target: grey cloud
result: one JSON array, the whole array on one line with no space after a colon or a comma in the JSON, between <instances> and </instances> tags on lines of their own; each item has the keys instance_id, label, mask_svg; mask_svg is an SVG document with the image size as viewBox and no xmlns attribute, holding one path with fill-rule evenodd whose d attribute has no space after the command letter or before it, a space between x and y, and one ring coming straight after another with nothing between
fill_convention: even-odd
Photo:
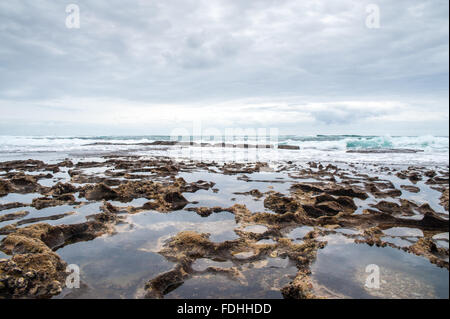
<instances>
[{"instance_id":1,"label":"grey cloud","mask_svg":"<svg viewBox=\"0 0 450 319\"><path fill-rule=\"evenodd\" d=\"M430 99L448 101L448 1L396 0L376 0L381 10L381 29L367 29L364 23L366 17L365 6L374 1L278 0L261 0L257 1L223 0L105 1L75 1L81 8L81 30L67 30L64 25L66 1L0 1L0 100L5 101L1 108L10 107L7 102L23 101L22 112L48 100L110 98L150 104L164 103L183 104L202 103L206 107L212 103L251 98L282 100L298 95L296 105L317 101L331 102L341 100L377 100L420 101ZM347 124L373 115L369 111L353 112L337 108L310 113L318 122L332 124ZM435 109L444 112L445 103L440 103Z\"/></svg>"}]
</instances>

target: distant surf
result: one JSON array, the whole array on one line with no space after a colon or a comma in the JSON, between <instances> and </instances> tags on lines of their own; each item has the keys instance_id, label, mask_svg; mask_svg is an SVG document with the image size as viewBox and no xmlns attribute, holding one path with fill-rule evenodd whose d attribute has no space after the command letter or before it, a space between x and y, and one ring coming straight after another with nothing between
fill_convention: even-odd
<instances>
[{"instance_id":1,"label":"distant surf","mask_svg":"<svg viewBox=\"0 0 450 319\"><path fill-rule=\"evenodd\" d=\"M444 164L448 163L449 149L449 137L443 136L387 136L337 135L316 135L312 136L282 135L274 139L261 142L260 138L248 136L238 136L231 138L219 138L191 136L176 145L187 147L191 146L209 148L211 155L210 159L214 159L214 154L218 152L218 146L247 149L257 146L261 148L280 148L280 160L290 160L294 159L307 160L324 159L328 158L343 161L367 161L405 163L411 161L415 163L433 163ZM33 154L56 153L60 155L75 153L79 154L96 152L101 153L126 152L150 155L168 155L167 150L174 146L170 135L148 135L146 136L0 136L0 158L13 158L20 157L20 154Z\"/></svg>"}]
</instances>

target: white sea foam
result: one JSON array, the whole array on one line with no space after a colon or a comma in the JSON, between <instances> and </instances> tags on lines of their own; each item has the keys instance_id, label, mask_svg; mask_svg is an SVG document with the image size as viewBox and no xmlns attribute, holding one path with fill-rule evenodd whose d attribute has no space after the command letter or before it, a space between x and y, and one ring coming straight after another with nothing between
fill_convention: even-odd
<instances>
[{"instance_id":1,"label":"white sea foam","mask_svg":"<svg viewBox=\"0 0 450 319\"><path fill-rule=\"evenodd\" d=\"M300 146L300 150L277 150L275 154L272 150L258 150L255 159L263 161L282 160L307 161L311 160L357 162L376 162L389 164L424 163L449 164L449 138L436 136L356 136L343 135L339 136L291 136L281 136L276 140L259 141L255 138L249 137L239 137L233 140L226 140L235 144L279 144ZM156 155L186 157L203 160L240 161L251 160L255 155L253 150L239 149L227 149L208 147L200 149L182 150L178 147L168 148L154 147L141 144L161 140L170 141L170 136L94 136L88 137L14 136L0 136L0 160L15 158L21 158L24 153L31 158L43 153L58 154L61 158L65 153L69 158L72 153L79 154L126 151L148 155ZM355 153L347 153L348 150L371 150L389 149L409 149L421 151L417 153L400 154L390 153L371 153L367 154ZM201 141L196 136L193 141ZM203 139L204 142L212 142L207 139Z\"/></svg>"}]
</instances>

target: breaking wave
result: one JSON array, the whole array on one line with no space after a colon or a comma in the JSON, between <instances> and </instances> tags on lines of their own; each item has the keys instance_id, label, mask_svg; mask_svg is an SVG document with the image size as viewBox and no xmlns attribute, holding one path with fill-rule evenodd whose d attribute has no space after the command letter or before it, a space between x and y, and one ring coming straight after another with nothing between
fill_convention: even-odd
<instances>
[{"instance_id":1,"label":"breaking wave","mask_svg":"<svg viewBox=\"0 0 450 319\"><path fill-rule=\"evenodd\" d=\"M449 137L441 136L387 136L331 135L297 136L293 135L283 135L274 140L268 140L264 143L291 145L299 146L301 151L293 151L281 152L282 159L330 159L347 161L356 160L370 161L375 160L386 162L393 160L400 162L406 162L410 161L448 163L449 145ZM153 148L147 144L156 141L167 141L171 140L170 136L151 135L147 136L63 136L59 137L49 136L0 136L0 156L5 158L20 157L20 154L29 154L33 157L38 153L80 154L92 152L115 152L119 151L136 152L147 151L156 154L158 147ZM380 154L349 154L348 151L369 150L382 150L384 149L403 149L419 151L421 153L404 155ZM230 142L236 143L261 144L261 140L255 137L238 137ZM199 141L200 137L190 137L194 141ZM207 143L214 143L207 138Z\"/></svg>"}]
</instances>

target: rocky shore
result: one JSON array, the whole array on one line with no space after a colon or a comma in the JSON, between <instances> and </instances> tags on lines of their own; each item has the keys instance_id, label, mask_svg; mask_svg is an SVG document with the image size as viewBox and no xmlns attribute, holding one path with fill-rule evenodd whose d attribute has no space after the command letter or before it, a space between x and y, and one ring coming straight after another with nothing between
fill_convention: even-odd
<instances>
[{"instance_id":1,"label":"rocky shore","mask_svg":"<svg viewBox=\"0 0 450 319\"><path fill-rule=\"evenodd\" d=\"M101 160L75 161L67 159L58 163L47 163L37 160L0 162L0 249L7 257L0 260L0 298L48 298L60 295L65 287L67 262L58 254L58 250L64 247L94 240L99 237L114 237L121 225L131 224L130 217L149 212L164 214L182 211L186 214L196 214L205 220L219 214L225 213L234 215L234 238L218 242L211 240L211 233L191 230L178 232L160 243L157 253L173 265L172 269L158 274L136 290L135 297L152 298L163 298L194 277L221 276L242 286L249 285L248 273L253 276L256 266L275 258L286 260L297 270L284 284L268 284L267 289L279 291L284 298L320 298L333 296L322 292L311 271L320 251L329 245L328 239L338 235L355 245L387 247L428 260L433 266L448 270L448 221L449 167L387 167L375 164L343 164L312 162L301 164L290 161L275 163L223 163L174 160L170 158L143 158L135 156L106 156ZM241 186L258 184L260 188L242 189L237 187L225 201L228 205L209 205L201 200L189 200L190 196L199 193L226 197L218 183L221 177L229 177ZM80 208L98 202L98 212L84 216L82 222L65 224L66 219L76 217ZM422 233L416 236L388 233L393 229L411 229ZM199 269L195 266L201 260L229 263L229 267L212 264ZM299 240L287 235L302 226L308 229ZM18 195L30 196L30 202L12 200ZM188 181L199 174L208 178ZM409 245L398 245L398 240L409 241ZM253 204L264 209L255 210L248 206Z\"/></svg>"}]
</instances>

